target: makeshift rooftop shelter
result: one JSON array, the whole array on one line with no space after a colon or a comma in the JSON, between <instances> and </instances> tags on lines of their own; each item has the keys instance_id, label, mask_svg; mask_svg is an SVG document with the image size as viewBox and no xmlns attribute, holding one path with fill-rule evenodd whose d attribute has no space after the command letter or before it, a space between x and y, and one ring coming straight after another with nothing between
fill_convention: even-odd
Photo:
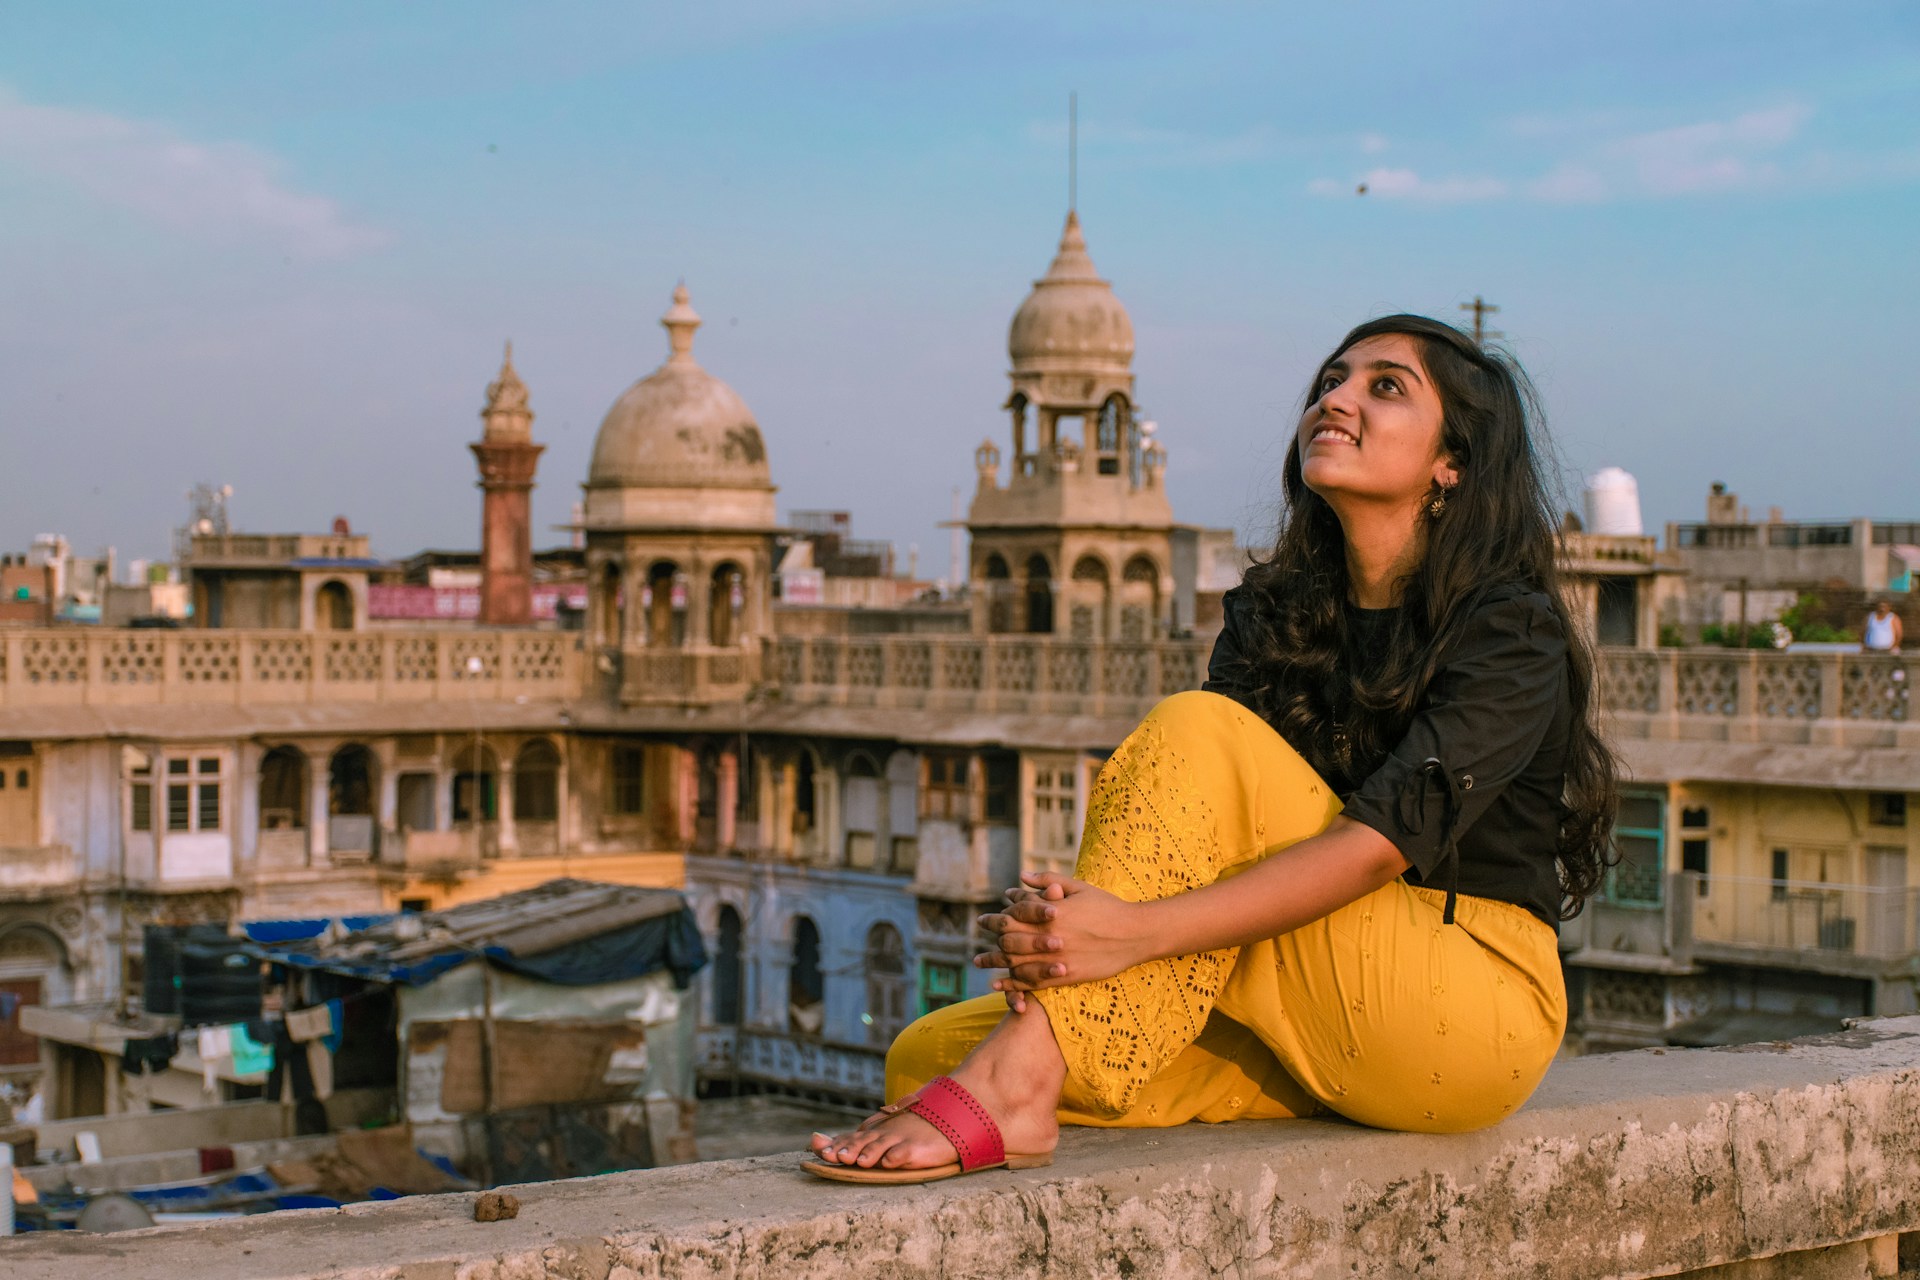
<instances>
[{"instance_id":1,"label":"makeshift rooftop shelter","mask_svg":"<svg viewBox=\"0 0 1920 1280\"><path fill-rule=\"evenodd\" d=\"M696 1008L684 991L706 958L695 920L679 892L561 878L537 887L435 912L381 917L356 930L338 921L265 921L245 927L260 956L286 971L293 1005L338 1001L351 1049L356 1025L386 1025L399 1112L424 1143L457 1155L478 1137L463 1131L465 1121L484 1118L492 1146L500 1148L498 1116L547 1107L535 1129L649 1133L645 1164L664 1160L690 1126L693 1100ZM375 1019L351 1017L356 1001L376 1006ZM514 1164L511 1150L496 1159Z\"/></svg>"}]
</instances>

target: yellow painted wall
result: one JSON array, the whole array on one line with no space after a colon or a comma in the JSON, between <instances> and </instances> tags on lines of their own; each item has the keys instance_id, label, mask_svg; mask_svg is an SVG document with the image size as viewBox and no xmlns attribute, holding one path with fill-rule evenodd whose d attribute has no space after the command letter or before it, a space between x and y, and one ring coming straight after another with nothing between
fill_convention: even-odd
<instances>
[{"instance_id":1,"label":"yellow painted wall","mask_svg":"<svg viewBox=\"0 0 1920 1280\"><path fill-rule=\"evenodd\" d=\"M1920 855L1916 854L1915 827L1920 811L1910 813L1906 826L1881 825L1869 821L1871 795L1867 791L1732 784L1674 784L1668 796L1666 865L1675 872L1683 867L1683 841L1704 836L1710 840L1707 890L1692 897L1695 938L1790 950L1821 948L1879 954L1903 954L1920 942ZM1684 810L1700 804L1707 807L1710 821L1704 830L1682 827ZM1775 849L1787 850L1787 885L1773 884ZM1874 886L1904 887L1905 893L1868 892Z\"/></svg>"},{"instance_id":2,"label":"yellow painted wall","mask_svg":"<svg viewBox=\"0 0 1920 1280\"><path fill-rule=\"evenodd\" d=\"M534 858L508 858L487 863L483 870L454 883L438 880L409 879L403 886L382 891L387 910L398 910L402 899L426 899L428 910L436 910L538 886L553 879L568 877L630 886L681 889L685 884L685 857L680 852L627 852Z\"/></svg>"}]
</instances>

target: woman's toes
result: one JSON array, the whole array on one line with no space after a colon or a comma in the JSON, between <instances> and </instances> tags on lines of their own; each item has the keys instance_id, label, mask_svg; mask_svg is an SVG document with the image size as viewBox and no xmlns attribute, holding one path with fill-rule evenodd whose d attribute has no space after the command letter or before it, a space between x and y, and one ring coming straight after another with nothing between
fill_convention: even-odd
<instances>
[{"instance_id":1,"label":"woman's toes","mask_svg":"<svg viewBox=\"0 0 1920 1280\"><path fill-rule=\"evenodd\" d=\"M878 1165L889 1151L894 1150L900 1145L898 1139L888 1135L883 1135L864 1145L856 1159L856 1163L862 1168L872 1168Z\"/></svg>"}]
</instances>

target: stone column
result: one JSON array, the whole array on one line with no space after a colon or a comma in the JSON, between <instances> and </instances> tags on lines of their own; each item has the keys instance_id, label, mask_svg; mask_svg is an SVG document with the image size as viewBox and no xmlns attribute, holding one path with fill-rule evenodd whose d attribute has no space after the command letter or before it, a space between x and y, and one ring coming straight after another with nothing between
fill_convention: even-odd
<instances>
[{"instance_id":1,"label":"stone column","mask_svg":"<svg viewBox=\"0 0 1920 1280\"><path fill-rule=\"evenodd\" d=\"M332 750L324 750L308 755L308 865L323 866L329 863L330 769Z\"/></svg>"},{"instance_id":2,"label":"stone column","mask_svg":"<svg viewBox=\"0 0 1920 1280\"><path fill-rule=\"evenodd\" d=\"M512 757L503 751L499 757L496 771L497 805L497 847L501 856L511 856L517 854L518 848L513 805L513 785L514 773Z\"/></svg>"}]
</instances>

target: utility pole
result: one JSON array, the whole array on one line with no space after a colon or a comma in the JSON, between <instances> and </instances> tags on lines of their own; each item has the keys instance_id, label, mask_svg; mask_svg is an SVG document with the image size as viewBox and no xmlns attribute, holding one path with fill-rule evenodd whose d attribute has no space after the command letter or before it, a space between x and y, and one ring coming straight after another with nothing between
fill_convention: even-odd
<instances>
[{"instance_id":1,"label":"utility pole","mask_svg":"<svg viewBox=\"0 0 1920 1280\"><path fill-rule=\"evenodd\" d=\"M1481 296L1477 295L1471 304L1459 304L1459 310L1473 313L1473 338L1476 345L1483 345L1488 341L1503 337L1503 333L1485 328L1485 317L1500 312L1500 306L1485 303Z\"/></svg>"}]
</instances>

